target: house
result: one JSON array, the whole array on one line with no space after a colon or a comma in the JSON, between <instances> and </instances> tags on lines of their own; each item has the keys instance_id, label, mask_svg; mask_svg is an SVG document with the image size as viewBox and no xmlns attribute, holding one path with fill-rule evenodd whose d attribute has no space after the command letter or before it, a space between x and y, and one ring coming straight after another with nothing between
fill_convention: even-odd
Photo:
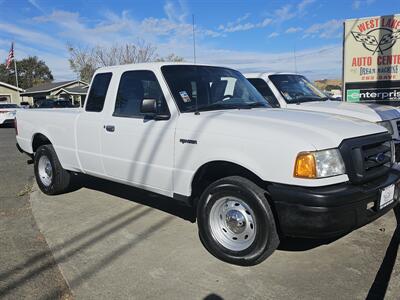
<instances>
[{"instance_id":1,"label":"house","mask_svg":"<svg viewBox=\"0 0 400 300\"><path fill-rule=\"evenodd\" d=\"M26 89L25 92L21 93L22 101L26 101L32 104L36 104L44 100L49 99L69 99L72 103L77 105L83 103L86 96L88 84L82 81L78 80L70 80L72 81L53 82L40 85L30 88Z\"/></svg>"},{"instance_id":2,"label":"house","mask_svg":"<svg viewBox=\"0 0 400 300\"><path fill-rule=\"evenodd\" d=\"M24 90L13 85L4 82L0 82L0 103L9 103L20 104L21 100L20 93L24 92Z\"/></svg>"},{"instance_id":3,"label":"house","mask_svg":"<svg viewBox=\"0 0 400 300\"><path fill-rule=\"evenodd\" d=\"M62 88L57 92L54 94L60 98L67 99L71 100L74 105L83 105L85 101L87 92L88 90L88 85L83 86L84 85L78 86L67 88Z\"/></svg>"}]
</instances>

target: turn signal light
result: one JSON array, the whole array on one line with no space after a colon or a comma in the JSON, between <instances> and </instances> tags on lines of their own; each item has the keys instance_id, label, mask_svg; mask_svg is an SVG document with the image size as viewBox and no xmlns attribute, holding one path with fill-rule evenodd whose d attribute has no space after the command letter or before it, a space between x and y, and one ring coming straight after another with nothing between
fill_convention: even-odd
<instances>
[{"instance_id":1,"label":"turn signal light","mask_svg":"<svg viewBox=\"0 0 400 300\"><path fill-rule=\"evenodd\" d=\"M304 178L315 178L317 177L316 164L315 158L313 154L308 152L301 152L303 153L299 153L296 159L295 165L294 174L295 177Z\"/></svg>"}]
</instances>

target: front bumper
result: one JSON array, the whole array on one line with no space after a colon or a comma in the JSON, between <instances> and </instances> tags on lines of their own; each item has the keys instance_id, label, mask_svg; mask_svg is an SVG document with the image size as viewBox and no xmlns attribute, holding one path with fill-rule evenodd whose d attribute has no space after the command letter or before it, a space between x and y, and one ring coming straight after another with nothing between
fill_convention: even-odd
<instances>
[{"instance_id":1,"label":"front bumper","mask_svg":"<svg viewBox=\"0 0 400 300\"><path fill-rule=\"evenodd\" d=\"M391 170L389 174L370 182L360 185L354 185L350 183L343 183L330 186L313 188L276 184L271 184L267 188L274 205L275 211L277 215L280 229L283 234L287 236L314 238L328 238L342 235L371 222L385 214L399 203L400 183L400 171ZM396 184L394 202L380 210L379 203L381 190L392 184Z\"/></svg>"}]
</instances>

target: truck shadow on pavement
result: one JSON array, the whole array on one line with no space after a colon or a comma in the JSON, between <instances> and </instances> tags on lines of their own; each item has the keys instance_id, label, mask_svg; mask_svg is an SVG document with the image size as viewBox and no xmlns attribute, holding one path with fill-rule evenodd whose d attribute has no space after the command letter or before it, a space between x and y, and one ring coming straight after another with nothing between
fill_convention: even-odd
<instances>
[{"instance_id":1,"label":"truck shadow on pavement","mask_svg":"<svg viewBox=\"0 0 400 300\"><path fill-rule=\"evenodd\" d=\"M48 250L35 255L11 269L0 272L0 281L5 283L4 288L0 288L0 298L5 297L13 290L27 283L31 279L37 276L50 268L54 266L53 256L58 264L66 262L76 255L102 241L106 239L128 225L133 223L151 213L152 209L141 205L137 205L131 209L126 210L99 223L52 247L51 251L53 255L49 255ZM89 266L84 270L80 274L68 281L69 286L73 289L82 284L94 275L133 248L173 220L173 216L167 216L158 221L132 239L128 239L124 244L116 246L113 250L108 253L99 261ZM56 299L59 291L49 291L49 294L42 299Z\"/></svg>"},{"instance_id":2,"label":"truck shadow on pavement","mask_svg":"<svg viewBox=\"0 0 400 300\"><path fill-rule=\"evenodd\" d=\"M80 189L85 188L102 192L115 196L165 212L191 222L196 222L196 214L195 209L168 197L123 184L121 184L82 174L78 174L73 177L71 191L75 191ZM329 239L318 239L292 238L286 237L281 240L278 250L292 252L305 251L329 244L341 238L347 234L346 234Z\"/></svg>"},{"instance_id":3,"label":"truck shadow on pavement","mask_svg":"<svg viewBox=\"0 0 400 300\"><path fill-rule=\"evenodd\" d=\"M85 188L102 192L118 197L159 210L178 217L193 223L196 221L196 218L194 209L178 201L165 196L143 190L123 184L112 182L98 178L82 174L78 174L73 177L71 191L75 191L80 189Z\"/></svg>"},{"instance_id":4,"label":"truck shadow on pavement","mask_svg":"<svg viewBox=\"0 0 400 300\"><path fill-rule=\"evenodd\" d=\"M369 291L366 299L370 300L375 299L384 299L387 291L396 260L399 249L400 239L400 204L393 208L397 222L397 226L393 234L392 238L386 251L386 253L381 265L376 275L373 283Z\"/></svg>"}]
</instances>

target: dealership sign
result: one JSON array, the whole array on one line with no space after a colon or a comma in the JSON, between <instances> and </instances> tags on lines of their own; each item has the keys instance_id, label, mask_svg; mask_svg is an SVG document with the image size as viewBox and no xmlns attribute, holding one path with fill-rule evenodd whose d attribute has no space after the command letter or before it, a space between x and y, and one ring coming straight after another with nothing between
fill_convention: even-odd
<instances>
[{"instance_id":1,"label":"dealership sign","mask_svg":"<svg viewBox=\"0 0 400 300\"><path fill-rule=\"evenodd\" d=\"M346 20L344 24L343 78L344 88L344 99L349 102L370 101L391 101L396 100L400 101L400 15L385 16Z\"/></svg>"}]
</instances>

